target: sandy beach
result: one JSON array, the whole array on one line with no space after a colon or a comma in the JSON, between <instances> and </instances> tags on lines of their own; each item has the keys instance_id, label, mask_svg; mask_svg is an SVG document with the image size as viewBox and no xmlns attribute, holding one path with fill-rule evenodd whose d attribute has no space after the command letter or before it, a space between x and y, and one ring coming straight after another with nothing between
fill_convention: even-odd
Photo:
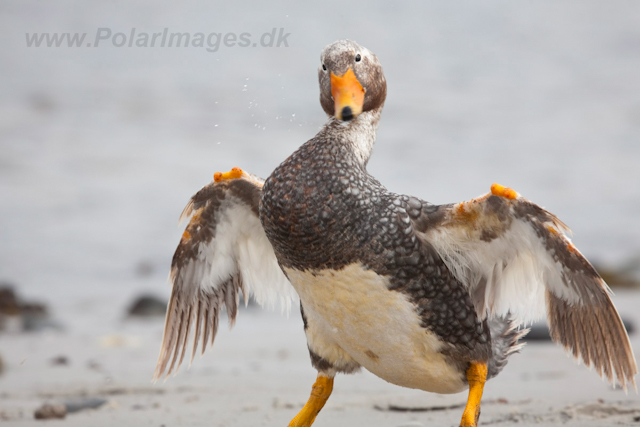
<instances>
[{"instance_id":1,"label":"sandy beach","mask_svg":"<svg viewBox=\"0 0 640 427\"><path fill-rule=\"evenodd\" d=\"M15 426L59 425L70 426L250 426L285 426L306 401L316 373L310 366L300 316L294 311L289 318L254 306L241 311L234 330L221 329L213 348L195 359L190 369L184 365L175 377L156 383L151 382L163 327L161 318L121 320L103 326L106 333L96 336L83 332L48 332L0 335L0 347L5 363L5 373L0 379L0 420ZM539 425L548 426L572 425L591 426L637 425L640 415L640 398L632 389L629 394L612 388L583 366L579 366L558 347L550 343L533 342L527 345L521 353L512 357L504 371L486 385L480 425L519 426ZM333 394L316 422L316 426L386 426L390 427L457 426L466 400L465 393L444 396L396 387L364 371L357 374L337 377ZM43 404L82 402L87 399L100 399L106 401L101 407L68 414L65 420L38 421L33 418L34 411ZM640 325L640 294L623 292L614 299L624 317ZM631 339L636 353L640 352L640 338L635 334ZM68 361L63 365L53 363L61 355Z\"/></svg>"}]
</instances>

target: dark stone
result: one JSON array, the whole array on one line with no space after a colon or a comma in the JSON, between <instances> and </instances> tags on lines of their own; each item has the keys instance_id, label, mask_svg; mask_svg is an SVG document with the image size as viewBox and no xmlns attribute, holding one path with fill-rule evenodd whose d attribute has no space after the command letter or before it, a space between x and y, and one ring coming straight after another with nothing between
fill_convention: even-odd
<instances>
[{"instance_id":1,"label":"dark stone","mask_svg":"<svg viewBox=\"0 0 640 427\"><path fill-rule=\"evenodd\" d=\"M65 401L64 405L68 413L72 413L81 411L87 409L96 409L107 403L107 400L99 398L85 398L81 399L76 399Z\"/></svg>"},{"instance_id":2,"label":"dark stone","mask_svg":"<svg viewBox=\"0 0 640 427\"><path fill-rule=\"evenodd\" d=\"M159 298L151 295L144 295L137 298L128 310L128 315L136 317L146 317L165 316L167 308L167 303Z\"/></svg>"},{"instance_id":3,"label":"dark stone","mask_svg":"<svg viewBox=\"0 0 640 427\"><path fill-rule=\"evenodd\" d=\"M55 357L50 360L50 364L53 366L68 366L70 363L68 356L60 355Z\"/></svg>"},{"instance_id":4,"label":"dark stone","mask_svg":"<svg viewBox=\"0 0 640 427\"><path fill-rule=\"evenodd\" d=\"M73 413L88 409L96 409L104 405L108 401L100 398L82 398L80 399L74 399L66 401L62 404L44 404L34 412L34 417L37 419L64 419L68 413Z\"/></svg>"},{"instance_id":5,"label":"dark stone","mask_svg":"<svg viewBox=\"0 0 640 427\"><path fill-rule=\"evenodd\" d=\"M52 322L48 313L47 307L43 304L39 303L23 303L21 306L21 311L23 323L23 329L26 331L36 331L48 328L61 329L61 326L55 322Z\"/></svg>"},{"instance_id":6,"label":"dark stone","mask_svg":"<svg viewBox=\"0 0 640 427\"><path fill-rule=\"evenodd\" d=\"M0 314L5 315L20 315L20 305L18 299L12 286L8 284L4 283L0 285Z\"/></svg>"},{"instance_id":7,"label":"dark stone","mask_svg":"<svg viewBox=\"0 0 640 427\"><path fill-rule=\"evenodd\" d=\"M67 414L67 407L62 404L55 405L45 404L35 411L34 414L35 419L64 419Z\"/></svg>"},{"instance_id":8,"label":"dark stone","mask_svg":"<svg viewBox=\"0 0 640 427\"><path fill-rule=\"evenodd\" d=\"M6 319L10 317L20 317L21 330L28 331L40 330L49 327L59 328L59 325L51 322L47 308L44 304L40 303L23 301L19 298L12 285L3 282L0 286L0 330L3 330Z\"/></svg>"}]
</instances>

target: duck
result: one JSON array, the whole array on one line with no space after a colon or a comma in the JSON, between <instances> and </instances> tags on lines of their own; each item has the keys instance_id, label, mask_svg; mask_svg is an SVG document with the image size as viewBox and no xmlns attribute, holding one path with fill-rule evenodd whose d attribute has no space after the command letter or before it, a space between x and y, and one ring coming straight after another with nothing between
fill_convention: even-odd
<instances>
[{"instance_id":1,"label":"duck","mask_svg":"<svg viewBox=\"0 0 640 427\"><path fill-rule=\"evenodd\" d=\"M180 366L192 342L191 357L214 343L222 310L233 325L242 294L245 304L250 296L262 305L274 305L280 300L287 308L299 301L311 362L318 375L306 405L290 422L289 427L311 427L332 392L335 376L365 369L391 384L442 394L469 391L460 427L477 427L484 385L501 372L510 357L521 350L527 323L546 315L552 339L612 384L634 388L637 365L626 330L612 302L607 284L570 240L568 227L556 216L507 187L494 183L488 193L464 202L440 205L389 191L367 171L388 89L378 56L352 40L339 40L322 49L318 71L321 106L328 118L323 127L264 179L236 167L215 177L191 198L180 218L189 220L172 260L170 276L172 287L155 378L170 374Z\"/></svg>"}]
</instances>

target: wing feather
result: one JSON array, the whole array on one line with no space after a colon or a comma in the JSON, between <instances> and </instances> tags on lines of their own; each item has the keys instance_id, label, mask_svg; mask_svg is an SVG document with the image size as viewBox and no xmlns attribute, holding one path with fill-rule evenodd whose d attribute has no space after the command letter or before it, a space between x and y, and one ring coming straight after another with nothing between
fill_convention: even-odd
<instances>
[{"instance_id":1,"label":"wing feather","mask_svg":"<svg viewBox=\"0 0 640 427\"><path fill-rule=\"evenodd\" d=\"M611 291L599 274L573 244L568 236L569 228L553 214L520 196L510 199L488 194L470 201L452 205L444 205L416 221L418 235L436 250L456 278L467 287L480 317L492 319L510 315L515 316L520 324L534 321L546 312L552 339L562 344L574 357L595 368L599 374L615 384L616 380L624 389L629 383L635 387L634 377L638 370L626 330L610 298Z\"/></svg>"},{"instance_id":2,"label":"wing feather","mask_svg":"<svg viewBox=\"0 0 640 427\"><path fill-rule=\"evenodd\" d=\"M191 362L201 344L203 354L208 345L213 344L218 329L220 312L225 308L230 326L234 324L238 313L239 297L241 292L246 305L251 294L260 305L275 306L278 301L282 302L283 309L288 310L297 296L278 264L277 260L260 222L258 213L263 180L244 172L241 178L210 183L193 196L181 214L180 220L189 219L186 229L173 257L170 278L173 287L167 312L161 349L154 377L158 380L165 372L169 375L181 365L187 352L191 330L194 329Z\"/></svg>"},{"instance_id":3,"label":"wing feather","mask_svg":"<svg viewBox=\"0 0 640 427\"><path fill-rule=\"evenodd\" d=\"M190 360L190 366L195 356L200 339L202 319L202 308L204 300L198 298L197 305L197 309L195 317L195 326L194 337L193 341L192 354Z\"/></svg>"}]
</instances>

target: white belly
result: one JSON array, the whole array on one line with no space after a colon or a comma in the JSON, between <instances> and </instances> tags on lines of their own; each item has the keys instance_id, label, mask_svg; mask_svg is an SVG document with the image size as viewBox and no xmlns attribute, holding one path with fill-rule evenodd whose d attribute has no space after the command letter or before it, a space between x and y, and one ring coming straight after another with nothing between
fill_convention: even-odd
<instances>
[{"instance_id":1,"label":"white belly","mask_svg":"<svg viewBox=\"0 0 640 427\"><path fill-rule=\"evenodd\" d=\"M420 326L420 320L413 306L402 293L388 290L387 279L357 264L352 264L339 271L327 270L312 273L289 269L284 269L300 297L310 326L307 335L310 347L329 362L339 357L342 350L361 365L384 380L400 386L441 393L456 393L467 387L458 369L447 364L444 356L439 351L444 345L437 337Z\"/></svg>"}]
</instances>

